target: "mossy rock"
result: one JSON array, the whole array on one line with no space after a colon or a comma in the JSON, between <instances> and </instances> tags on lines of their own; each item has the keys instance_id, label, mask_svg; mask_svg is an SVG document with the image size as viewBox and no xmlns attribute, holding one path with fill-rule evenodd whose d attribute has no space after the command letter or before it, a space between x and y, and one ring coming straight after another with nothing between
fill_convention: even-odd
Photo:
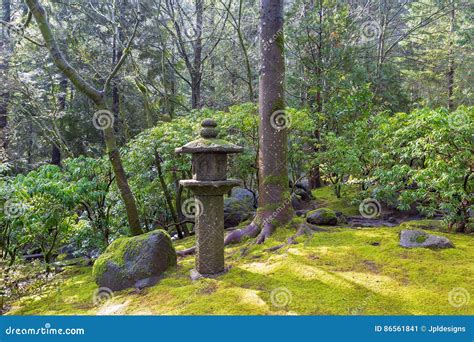
<instances>
[{"instance_id":1,"label":"mossy rock","mask_svg":"<svg viewBox=\"0 0 474 342\"><path fill-rule=\"evenodd\" d=\"M400 234L400 246L406 248L420 248L418 247L427 248L441 249L448 248L455 248L451 241L447 238L443 236L439 236L428 234L426 232L418 230L402 230Z\"/></svg>"},{"instance_id":2,"label":"mossy rock","mask_svg":"<svg viewBox=\"0 0 474 342\"><path fill-rule=\"evenodd\" d=\"M161 230L156 230L148 233L133 237L123 237L115 240L95 262L93 268L93 275L98 285L116 291L131 287L137 287L139 288L154 285L168 268L176 266L177 262L176 253L168 234Z\"/></svg>"},{"instance_id":3,"label":"mossy rock","mask_svg":"<svg viewBox=\"0 0 474 342\"><path fill-rule=\"evenodd\" d=\"M320 225L326 225L333 226L337 225L338 222L336 214L333 210L326 208L318 208L307 213L307 217L306 221L311 224Z\"/></svg>"}]
</instances>

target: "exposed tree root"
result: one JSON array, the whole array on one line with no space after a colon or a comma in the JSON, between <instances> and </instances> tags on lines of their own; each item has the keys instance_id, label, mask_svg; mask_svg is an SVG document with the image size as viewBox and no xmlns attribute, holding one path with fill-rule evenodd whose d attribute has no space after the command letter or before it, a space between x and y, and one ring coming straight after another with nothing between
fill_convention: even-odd
<instances>
[{"instance_id":1,"label":"exposed tree root","mask_svg":"<svg viewBox=\"0 0 474 342\"><path fill-rule=\"evenodd\" d=\"M260 244L264 243L267 238L276 230L276 226L268 222L263 223L263 229L257 224L255 218L249 225L244 228L235 230L230 232L225 238L224 243L225 246L232 244L240 243L244 238L248 237L253 238L257 238L255 243ZM182 257L194 254L196 251L196 247L194 246L187 249L180 251L176 252L177 256ZM288 243L282 245L278 249L283 247L289 244L294 244L296 238L304 233L304 228L299 228L294 236L293 236L288 239Z\"/></svg>"},{"instance_id":2,"label":"exposed tree root","mask_svg":"<svg viewBox=\"0 0 474 342\"><path fill-rule=\"evenodd\" d=\"M273 234L273 233L276 229L276 227L272 224L268 222L265 222L263 226L263 228L260 233L256 240L257 244L261 244L265 242L265 241L269 236Z\"/></svg>"},{"instance_id":3,"label":"exposed tree root","mask_svg":"<svg viewBox=\"0 0 474 342\"><path fill-rule=\"evenodd\" d=\"M196 250L196 247L194 246L187 249L180 251L176 251L177 256L180 257L185 257L185 256L194 254Z\"/></svg>"},{"instance_id":4,"label":"exposed tree root","mask_svg":"<svg viewBox=\"0 0 474 342\"><path fill-rule=\"evenodd\" d=\"M257 236L260 232L260 227L254 222L256 221L252 221L248 226L242 229L235 230L228 234L225 239L224 241L224 245L241 242L244 237L249 237L253 238Z\"/></svg>"},{"instance_id":5,"label":"exposed tree root","mask_svg":"<svg viewBox=\"0 0 474 342\"><path fill-rule=\"evenodd\" d=\"M301 226L300 226L295 234L289 238L288 238L286 243L268 248L266 251L276 251L286 246L292 245L293 244L297 244L296 239L298 237L304 234L306 230L305 227Z\"/></svg>"}]
</instances>

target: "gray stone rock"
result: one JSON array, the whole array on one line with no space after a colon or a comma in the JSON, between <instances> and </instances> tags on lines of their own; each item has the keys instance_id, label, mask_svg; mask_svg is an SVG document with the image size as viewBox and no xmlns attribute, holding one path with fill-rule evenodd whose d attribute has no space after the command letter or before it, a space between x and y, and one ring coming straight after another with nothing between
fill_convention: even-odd
<instances>
[{"instance_id":1,"label":"gray stone rock","mask_svg":"<svg viewBox=\"0 0 474 342\"><path fill-rule=\"evenodd\" d=\"M402 230L400 234L400 246L406 248L416 248L420 247L427 248L454 248L453 244L448 238L429 234L423 231L415 230Z\"/></svg>"},{"instance_id":2,"label":"gray stone rock","mask_svg":"<svg viewBox=\"0 0 474 342\"><path fill-rule=\"evenodd\" d=\"M227 228L234 227L238 225L242 222L251 218L253 215L255 208L254 206L255 200L253 193L246 189L240 188L236 188L232 190L232 196L224 200L224 227Z\"/></svg>"},{"instance_id":3,"label":"gray stone rock","mask_svg":"<svg viewBox=\"0 0 474 342\"><path fill-rule=\"evenodd\" d=\"M256 205L256 199L254 194L249 190L244 188L238 187L232 189L231 193L231 197L240 200L247 201L253 204L254 205Z\"/></svg>"},{"instance_id":4,"label":"gray stone rock","mask_svg":"<svg viewBox=\"0 0 474 342\"><path fill-rule=\"evenodd\" d=\"M299 217L304 217L308 211L309 210L305 210L304 209L300 210L295 210L295 215Z\"/></svg>"},{"instance_id":5,"label":"gray stone rock","mask_svg":"<svg viewBox=\"0 0 474 342\"><path fill-rule=\"evenodd\" d=\"M196 269L192 269L190 272L190 278L192 281L196 281L203 278L203 277Z\"/></svg>"},{"instance_id":6,"label":"gray stone rock","mask_svg":"<svg viewBox=\"0 0 474 342\"><path fill-rule=\"evenodd\" d=\"M327 225L332 226L337 225L338 221L337 217L334 211L330 209L324 208L318 208L320 209L313 210L307 213L307 216L306 221L311 224L320 225Z\"/></svg>"},{"instance_id":7,"label":"gray stone rock","mask_svg":"<svg viewBox=\"0 0 474 342\"><path fill-rule=\"evenodd\" d=\"M101 287L106 287L114 291L122 290L126 288L135 287L141 288L154 285L168 268L176 266L177 260L176 253L172 245L171 240L167 233L161 230L156 230L148 233L133 237L123 237L115 240L95 262L93 268L93 274L97 284Z\"/></svg>"},{"instance_id":8,"label":"gray stone rock","mask_svg":"<svg viewBox=\"0 0 474 342\"><path fill-rule=\"evenodd\" d=\"M58 254L61 255L61 260L69 260L75 258L75 256L74 254L76 251L73 245L71 244L63 246L58 250Z\"/></svg>"},{"instance_id":9,"label":"gray stone rock","mask_svg":"<svg viewBox=\"0 0 474 342\"><path fill-rule=\"evenodd\" d=\"M303 178L296 182L296 187L298 187L304 189L307 193L311 194L311 191L310 182L308 178Z\"/></svg>"}]
</instances>

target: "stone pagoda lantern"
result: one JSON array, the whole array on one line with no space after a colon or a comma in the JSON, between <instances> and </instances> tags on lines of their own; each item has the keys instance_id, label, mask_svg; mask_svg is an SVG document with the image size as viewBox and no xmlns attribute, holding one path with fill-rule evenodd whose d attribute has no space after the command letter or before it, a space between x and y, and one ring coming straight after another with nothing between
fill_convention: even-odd
<instances>
[{"instance_id":1,"label":"stone pagoda lantern","mask_svg":"<svg viewBox=\"0 0 474 342\"><path fill-rule=\"evenodd\" d=\"M184 187L191 189L195 196L196 206L195 221L196 243L196 261L195 270L202 276L214 276L224 272L224 204L223 195L227 193L234 187L241 184L239 180L227 179L227 154L242 152L243 148L223 140L217 138L218 133L216 121L206 118L201 125L200 138L176 149L176 153L192 153L192 169L193 179L181 180L180 184Z\"/></svg>"}]
</instances>

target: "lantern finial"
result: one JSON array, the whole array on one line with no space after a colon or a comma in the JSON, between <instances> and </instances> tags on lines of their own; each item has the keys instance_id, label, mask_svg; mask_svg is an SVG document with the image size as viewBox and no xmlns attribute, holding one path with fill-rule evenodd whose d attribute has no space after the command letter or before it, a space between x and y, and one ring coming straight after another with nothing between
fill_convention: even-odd
<instances>
[{"instance_id":1,"label":"lantern finial","mask_svg":"<svg viewBox=\"0 0 474 342\"><path fill-rule=\"evenodd\" d=\"M201 126L203 127L200 132L201 137L208 139L212 139L217 137L218 133L217 127L216 129L217 124L214 120L210 119L206 119L202 121Z\"/></svg>"}]
</instances>

